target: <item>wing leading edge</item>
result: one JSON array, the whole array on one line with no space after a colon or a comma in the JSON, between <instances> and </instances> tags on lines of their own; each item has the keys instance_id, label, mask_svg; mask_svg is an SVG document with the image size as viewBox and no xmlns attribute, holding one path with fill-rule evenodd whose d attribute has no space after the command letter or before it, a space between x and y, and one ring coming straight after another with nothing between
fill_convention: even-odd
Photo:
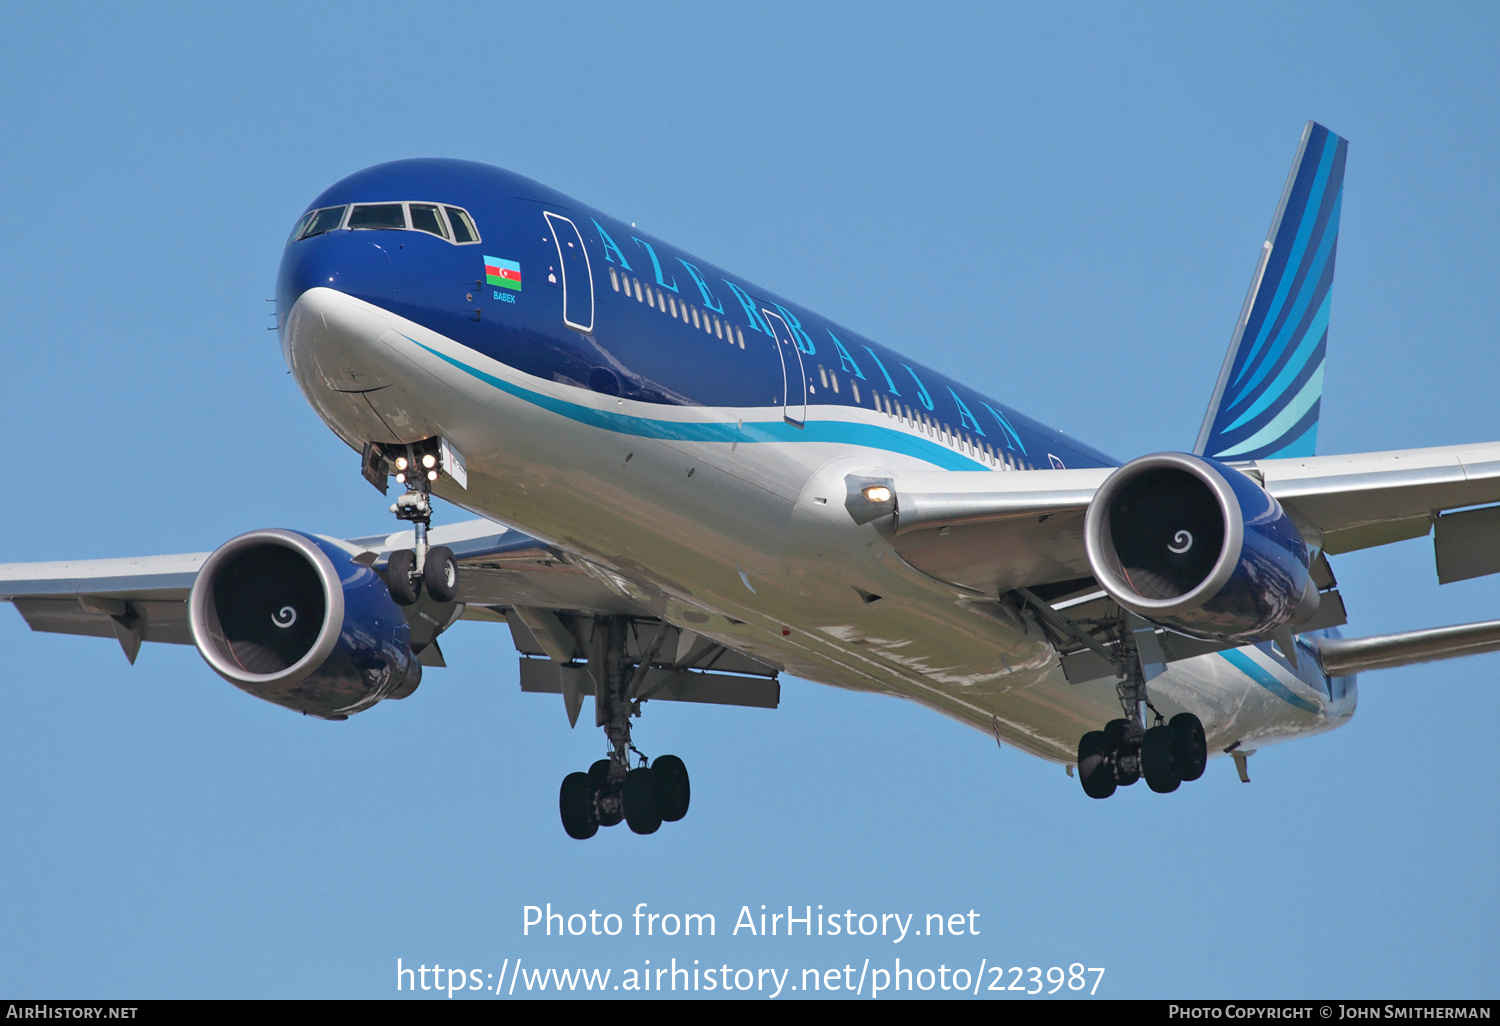
<instances>
[{"instance_id":1,"label":"wing leading edge","mask_svg":"<svg viewBox=\"0 0 1500 1026\"><path fill-rule=\"evenodd\" d=\"M632 698L775 707L779 700L778 669L704 636L664 623L650 611L653 601L632 583L524 534L481 518L431 529L430 543L450 547L461 567L457 600L441 604L425 594L414 605L403 607L411 632L411 647L426 667L445 665L436 637L459 619L506 623L521 660L522 691L563 692L573 721L584 694L579 675L589 673L594 619L600 617L625 618L636 641L633 654L649 663ZM143 641L194 645L186 607L195 581L211 552L145 557L0 565L0 601L11 601L34 631L116 638L133 664ZM392 552L413 546L412 531L348 539L323 538L348 552L354 562L382 571ZM648 652L642 637L660 633L656 648Z\"/></svg>"},{"instance_id":2,"label":"wing leading edge","mask_svg":"<svg viewBox=\"0 0 1500 1026\"><path fill-rule=\"evenodd\" d=\"M1427 535L1437 522L1439 550L1448 561L1444 581L1464 579L1466 561L1489 564L1492 537L1500 540L1500 517L1483 513L1483 530L1446 531L1444 520L1475 517L1479 510L1453 514L1448 511L1500 503L1500 443L1477 444L1330 456L1265 459L1230 465L1266 488L1295 518L1312 546L1332 555ZM921 473L892 477L893 507L889 528L894 546L922 571L979 590L1035 585L1088 575L1082 536L1082 519L1096 491L1115 470ZM1025 537L1022 547L995 556L997 544ZM973 569L967 577L955 578L966 566ZM1015 569L996 568L1000 558Z\"/></svg>"}]
</instances>

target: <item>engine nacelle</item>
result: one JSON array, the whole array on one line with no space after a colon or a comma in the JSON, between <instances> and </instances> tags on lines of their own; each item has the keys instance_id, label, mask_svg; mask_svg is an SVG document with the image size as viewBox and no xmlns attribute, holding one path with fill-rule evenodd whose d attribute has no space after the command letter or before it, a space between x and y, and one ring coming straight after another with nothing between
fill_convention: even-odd
<instances>
[{"instance_id":1,"label":"engine nacelle","mask_svg":"<svg viewBox=\"0 0 1500 1026\"><path fill-rule=\"evenodd\" d=\"M1264 639L1282 625L1307 621L1317 609L1318 592L1309 575L1311 555L1299 530L1274 497L1247 476L1215 460L1181 453L1160 453L1133 460L1110 476L1092 500L1085 521L1086 551L1095 578L1121 606L1146 619L1182 633L1209 640L1247 643Z\"/></svg>"},{"instance_id":2,"label":"engine nacelle","mask_svg":"<svg viewBox=\"0 0 1500 1026\"><path fill-rule=\"evenodd\" d=\"M210 555L198 573L189 600L189 627L200 654L219 675L256 697L324 719L343 719L388 697L404 697L417 687L422 670L410 646L410 627L383 579L371 569L356 563L339 546L300 532L273 529L250 532L230 540Z\"/></svg>"}]
</instances>

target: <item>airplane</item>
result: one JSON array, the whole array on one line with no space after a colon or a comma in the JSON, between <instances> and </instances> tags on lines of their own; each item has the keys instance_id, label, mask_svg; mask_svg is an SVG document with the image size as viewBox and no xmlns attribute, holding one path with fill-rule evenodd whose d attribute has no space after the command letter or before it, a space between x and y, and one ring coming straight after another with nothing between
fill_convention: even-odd
<instances>
[{"instance_id":1,"label":"airplane","mask_svg":"<svg viewBox=\"0 0 1500 1026\"><path fill-rule=\"evenodd\" d=\"M210 553L0 565L0 591L34 630L116 638L133 664L144 641L194 645L212 670L250 695L329 721L414 695L426 670L446 665L438 638L459 619L504 624L519 654L521 691L560 695L571 726L590 698L605 757L562 780L558 805L565 832L581 840L620 822L645 835L687 814L692 788L682 759L640 753L633 723L656 700L776 708L780 675L908 699L1067 770L1095 800L1140 781L1164 794L1201 777L1209 757L1231 757L1242 781L1258 748L1335 729L1355 712L1356 673L1500 649L1500 620L1350 639L1330 556L1432 534L1440 584L1500 571L1500 443L1315 456L1347 141L1312 121L1307 123L1193 448L1119 461L949 377L574 199L506 170L454 159L406 159L364 169L330 186L295 220L275 288L278 338L293 378L321 420L359 455L362 475L391 502L397 530L349 539L275 527L239 535ZM435 498L476 516L434 527Z\"/></svg>"}]
</instances>

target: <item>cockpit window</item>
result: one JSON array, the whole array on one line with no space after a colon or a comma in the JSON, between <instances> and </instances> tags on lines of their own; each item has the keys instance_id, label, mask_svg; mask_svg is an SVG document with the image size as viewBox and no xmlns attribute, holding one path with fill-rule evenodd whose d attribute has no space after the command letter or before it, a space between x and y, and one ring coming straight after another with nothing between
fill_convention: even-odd
<instances>
[{"instance_id":1,"label":"cockpit window","mask_svg":"<svg viewBox=\"0 0 1500 1026\"><path fill-rule=\"evenodd\" d=\"M448 206L446 209L449 220L452 225L456 242L461 244L479 241L479 237L467 212L459 208Z\"/></svg>"},{"instance_id":2,"label":"cockpit window","mask_svg":"<svg viewBox=\"0 0 1500 1026\"><path fill-rule=\"evenodd\" d=\"M342 205L334 207L323 208L307 212L299 221L292 234L292 241L306 238L338 228L342 222L347 206Z\"/></svg>"},{"instance_id":3,"label":"cockpit window","mask_svg":"<svg viewBox=\"0 0 1500 1026\"><path fill-rule=\"evenodd\" d=\"M316 215L317 211L309 211L302 216L295 225L287 240L287 245L301 238L305 237L304 232L308 225Z\"/></svg>"},{"instance_id":4,"label":"cockpit window","mask_svg":"<svg viewBox=\"0 0 1500 1026\"><path fill-rule=\"evenodd\" d=\"M411 218L411 227L415 230L424 231L446 239L449 237L437 205L433 204L411 203L409 206Z\"/></svg>"},{"instance_id":5,"label":"cockpit window","mask_svg":"<svg viewBox=\"0 0 1500 1026\"><path fill-rule=\"evenodd\" d=\"M386 202L349 205L322 208L305 213L298 221L287 244L341 228L356 230L412 230L425 232L459 245L480 242L480 237L469 214L461 208L430 202Z\"/></svg>"},{"instance_id":6,"label":"cockpit window","mask_svg":"<svg viewBox=\"0 0 1500 1026\"><path fill-rule=\"evenodd\" d=\"M351 229L372 229L401 230L407 227L403 204L397 203L354 205L347 225Z\"/></svg>"}]
</instances>

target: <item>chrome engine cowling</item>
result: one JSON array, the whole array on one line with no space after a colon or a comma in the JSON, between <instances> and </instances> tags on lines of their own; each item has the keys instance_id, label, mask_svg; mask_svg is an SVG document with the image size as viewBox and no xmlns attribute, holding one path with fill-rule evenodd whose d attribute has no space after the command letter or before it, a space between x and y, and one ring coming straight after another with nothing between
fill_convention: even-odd
<instances>
[{"instance_id":1,"label":"chrome engine cowling","mask_svg":"<svg viewBox=\"0 0 1500 1026\"><path fill-rule=\"evenodd\" d=\"M1273 496L1244 474L1213 459L1180 453L1160 453L1133 460L1111 475L1093 498L1085 520L1086 552L1095 577L1116 602L1140 617L1197 638L1244 643L1263 640L1282 625L1307 621L1317 609L1318 593L1308 574L1312 556L1297 526Z\"/></svg>"},{"instance_id":2,"label":"chrome engine cowling","mask_svg":"<svg viewBox=\"0 0 1500 1026\"><path fill-rule=\"evenodd\" d=\"M213 669L231 683L257 697L313 716L340 720L387 697L405 697L420 682L421 668L410 646L410 627L383 579L333 543L301 532L270 529L249 532L230 540L210 555L198 573L189 600L189 625L198 650Z\"/></svg>"}]
</instances>

